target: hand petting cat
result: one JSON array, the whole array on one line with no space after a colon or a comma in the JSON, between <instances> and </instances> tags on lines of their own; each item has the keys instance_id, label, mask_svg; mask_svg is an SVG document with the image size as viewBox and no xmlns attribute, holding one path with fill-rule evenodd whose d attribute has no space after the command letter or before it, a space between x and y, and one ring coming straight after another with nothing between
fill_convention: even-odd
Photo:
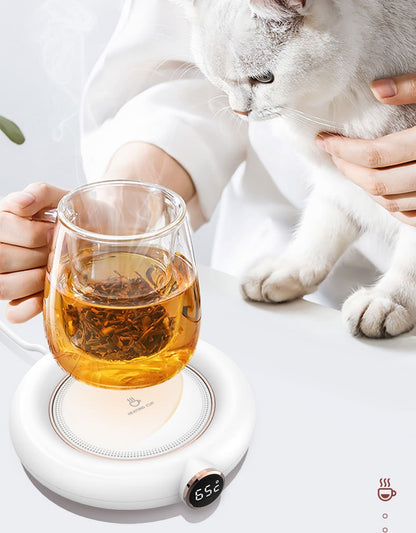
<instances>
[{"instance_id":1,"label":"hand petting cat","mask_svg":"<svg viewBox=\"0 0 416 533\"><path fill-rule=\"evenodd\" d=\"M399 220L412 226L416 226L416 126L411 128L373 140L354 139L323 133L319 134L316 141L319 147L329 153L337 167L345 176L368 192L373 199L389 211ZM380 102L390 105L416 104L416 74L410 74L393 78L374 81L371 86L372 93Z\"/></svg>"}]
</instances>

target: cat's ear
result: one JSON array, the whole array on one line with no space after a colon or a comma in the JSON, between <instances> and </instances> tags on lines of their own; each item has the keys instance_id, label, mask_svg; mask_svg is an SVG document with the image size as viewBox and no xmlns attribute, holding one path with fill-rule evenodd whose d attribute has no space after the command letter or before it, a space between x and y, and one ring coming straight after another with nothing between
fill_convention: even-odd
<instances>
[{"instance_id":1,"label":"cat's ear","mask_svg":"<svg viewBox=\"0 0 416 533\"><path fill-rule=\"evenodd\" d=\"M289 12L301 14L305 14L308 7L312 0L249 0L250 6L253 12L260 17L272 19L277 17L281 18L282 14L288 14Z\"/></svg>"}]
</instances>

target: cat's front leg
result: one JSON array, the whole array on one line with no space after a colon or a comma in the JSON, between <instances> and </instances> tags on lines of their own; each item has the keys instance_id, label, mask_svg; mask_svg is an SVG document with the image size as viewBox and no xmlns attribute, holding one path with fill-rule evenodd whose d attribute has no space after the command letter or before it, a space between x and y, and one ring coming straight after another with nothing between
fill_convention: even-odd
<instances>
[{"instance_id":1,"label":"cat's front leg","mask_svg":"<svg viewBox=\"0 0 416 533\"><path fill-rule=\"evenodd\" d=\"M243 278L242 283L243 294L249 299L257 301L276 302L283 302L293 300L315 291L319 285L327 276L337 261L345 251L358 237L360 233L359 227L348 214L331 200L316 190L310 196L294 239L283 254L277 257L268 257L258 262L251 267Z\"/></svg>"},{"instance_id":2,"label":"cat's front leg","mask_svg":"<svg viewBox=\"0 0 416 533\"><path fill-rule=\"evenodd\" d=\"M343 316L352 334L372 338L387 338L396 336L411 330L416 324L416 228L402 226L399 238L392 260L391 267L374 287L360 289L347 299L343 306Z\"/></svg>"}]
</instances>

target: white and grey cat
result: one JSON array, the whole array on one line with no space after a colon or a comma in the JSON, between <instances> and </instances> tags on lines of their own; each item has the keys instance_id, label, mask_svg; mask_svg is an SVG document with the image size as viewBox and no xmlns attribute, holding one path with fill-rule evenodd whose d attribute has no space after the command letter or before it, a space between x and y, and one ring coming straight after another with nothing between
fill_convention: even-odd
<instances>
[{"instance_id":1,"label":"white and grey cat","mask_svg":"<svg viewBox=\"0 0 416 533\"><path fill-rule=\"evenodd\" d=\"M313 187L294 239L282 256L265 259L254 266L243 279L243 290L249 299L272 302L288 301L315 291L350 245L366 231L384 239L392 246L391 264L384 276L370 288L362 288L348 298L343 307L343 314L352 333L374 338L395 336L410 330L416 323L416 229L401 223L370 198L369 194L343 177L330 158L316 147L314 139L318 131L332 129L348 136L371 139L416 125L416 106L390 106L379 103L368 88L372 80L416 71L416 1L405 0L177 0L184 5L192 25L192 47L199 67L211 82L227 93L232 109L250 113L250 119L256 120L279 115L277 135L284 135L310 162ZM368 170L368 193L381 194L377 171ZM377 152L369 151L368 166L377 161ZM320 124L313 122L318 116Z\"/></svg>"}]
</instances>

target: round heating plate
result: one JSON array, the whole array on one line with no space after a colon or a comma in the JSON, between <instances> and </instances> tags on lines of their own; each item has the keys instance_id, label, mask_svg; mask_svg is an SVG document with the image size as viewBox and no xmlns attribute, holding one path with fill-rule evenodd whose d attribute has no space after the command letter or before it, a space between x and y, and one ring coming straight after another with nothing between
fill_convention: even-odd
<instances>
[{"instance_id":1,"label":"round heating plate","mask_svg":"<svg viewBox=\"0 0 416 533\"><path fill-rule=\"evenodd\" d=\"M47 355L34 365L24 377L13 398L10 416L10 432L15 449L26 470L44 486L61 496L80 503L108 509L150 509L193 499L200 503L202 493L207 504L214 487L211 474L218 473L226 477L242 458L247 450L254 426L254 398L250 387L241 371L233 361L214 347L200 340L192 360L192 365L167 382L152 388L121 391L95 388L68 378L51 355Z\"/></svg>"},{"instance_id":2,"label":"round heating plate","mask_svg":"<svg viewBox=\"0 0 416 533\"><path fill-rule=\"evenodd\" d=\"M50 407L50 417L53 428L64 442L81 452L100 457L119 460L138 460L154 458L183 448L201 436L208 426L213 416L215 403L212 389L203 376L189 365L177 376L165 383L144 389L128 390L118 390L98 389L82 383L71 377L64 378L56 388L51 398Z\"/></svg>"}]
</instances>

